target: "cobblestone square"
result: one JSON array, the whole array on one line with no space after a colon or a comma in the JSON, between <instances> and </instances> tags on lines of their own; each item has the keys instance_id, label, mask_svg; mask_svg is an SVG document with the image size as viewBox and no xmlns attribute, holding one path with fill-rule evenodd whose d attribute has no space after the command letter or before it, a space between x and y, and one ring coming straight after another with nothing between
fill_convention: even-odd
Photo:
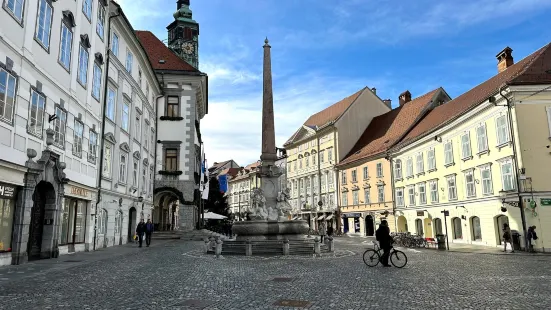
<instances>
[{"instance_id":1,"label":"cobblestone square","mask_svg":"<svg viewBox=\"0 0 551 310\"><path fill-rule=\"evenodd\" d=\"M44 260L17 266L0 267L0 309L257 309L520 309L528 306L532 309L551 309L549 294L551 290L551 256L518 254L497 255L442 252L431 250L404 250L410 260L404 269L378 267L370 268L363 264L361 254L368 244L362 239L342 237L336 240L337 255L318 258L306 257L265 258L261 257L225 257L218 259L201 253L202 242L160 241L148 248L139 248L129 245L95 252L61 256L58 260Z\"/></svg>"}]
</instances>

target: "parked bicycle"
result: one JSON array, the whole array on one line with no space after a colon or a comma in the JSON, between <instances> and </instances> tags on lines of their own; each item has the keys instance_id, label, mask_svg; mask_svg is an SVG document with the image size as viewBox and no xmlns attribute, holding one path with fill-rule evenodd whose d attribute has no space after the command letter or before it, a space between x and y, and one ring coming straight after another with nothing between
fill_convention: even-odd
<instances>
[{"instance_id":1,"label":"parked bicycle","mask_svg":"<svg viewBox=\"0 0 551 310\"><path fill-rule=\"evenodd\" d=\"M380 262L381 257L384 251L379 247L378 243L375 243L374 248L369 248L364 252L363 256L363 260L366 265L370 267L376 267ZM391 246L390 255L390 261L393 266L398 268L402 268L406 265L408 260L406 254L400 250L396 250L393 246Z\"/></svg>"},{"instance_id":2,"label":"parked bicycle","mask_svg":"<svg viewBox=\"0 0 551 310\"><path fill-rule=\"evenodd\" d=\"M397 246L407 247L412 248L422 248L427 247L428 243L427 243L426 239L421 236L417 235L412 235L409 233L396 233L391 235L393 236L393 237Z\"/></svg>"}]
</instances>

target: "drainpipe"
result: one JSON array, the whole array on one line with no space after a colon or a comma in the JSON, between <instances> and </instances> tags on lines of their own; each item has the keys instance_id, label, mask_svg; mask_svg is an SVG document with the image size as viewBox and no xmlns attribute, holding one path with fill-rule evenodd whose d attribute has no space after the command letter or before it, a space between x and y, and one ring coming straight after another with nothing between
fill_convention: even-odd
<instances>
[{"instance_id":1,"label":"drainpipe","mask_svg":"<svg viewBox=\"0 0 551 310\"><path fill-rule=\"evenodd\" d=\"M341 198L339 194L339 177L338 170L336 167L336 163L332 172L336 171L337 172L335 178L335 201L337 208L337 231L341 232L340 231L341 227L341 213L340 206ZM335 152L335 163L337 162L338 156L337 152L338 150L338 145L336 139L336 129L333 133L334 146Z\"/></svg>"},{"instance_id":2,"label":"drainpipe","mask_svg":"<svg viewBox=\"0 0 551 310\"><path fill-rule=\"evenodd\" d=\"M518 159L515 140L514 135L514 131L512 113L512 103L509 98L504 95L503 91L507 86L502 86L499 91L500 95L506 100L508 113L509 128L513 149L514 154L515 170L515 174L517 186L518 196L518 206L520 210L525 246L525 251L529 252L528 240L527 235L527 226L525 214L521 193L521 186L519 172L520 168Z\"/></svg>"},{"instance_id":3,"label":"drainpipe","mask_svg":"<svg viewBox=\"0 0 551 310\"><path fill-rule=\"evenodd\" d=\"M393 163L393 159L389 152L388 152L385 158L386 159L388 160L390 164L391 182L390 187L391 185L391 189L392 195L391 193L392 201L392 212L394 217L395 231L396 232L397 232L397 228L396 211L395 191L394 186L394 174Z\"/></svg>"},{"instance_id":4,"label":"drainpipe","mask_svg":"<svg viewBox=\"0 0 551 310\"><path fill-rule=\"evenodd\" d=\"M164 97L164 92L162 86L161 89L161 94L157 96L154 98L155 106L155 131L154 149L153 174L153 180L151 180L153 183L153 192L155 188L155 181L157 173L156 171L157 159L157 144L158 128L159 116L158 118L159 112L159 99ZM152 221L153 223L153 213L155 204L155 200L154 193L152 193L153 197L152 198L152 202L153 208L151 216Z\"/></svg>"},{"instance_id":5,"label":"drainpipe","mask_svg":"<svg viewBox=\"0 0 551 310\"><path fill-rule=\"evenodd\" d=\"M93 251L97 250L96 249L97 227L97 221L98 207L101 200L101 186L104 156L104 139L106 119L106 110L108 98L107 94L108 90L108 80L110 55L111 41L111 25L112 19L121 15L121 11L118 7L115 11L115 14L109 16L107 25L108 33L108 37L106 50L105 73L105 82L103 94L102 124L101 137L98 177L97 187L98 191L96 202L94 218L94 228L93 247Z\"/></svg>"}]
</instances>

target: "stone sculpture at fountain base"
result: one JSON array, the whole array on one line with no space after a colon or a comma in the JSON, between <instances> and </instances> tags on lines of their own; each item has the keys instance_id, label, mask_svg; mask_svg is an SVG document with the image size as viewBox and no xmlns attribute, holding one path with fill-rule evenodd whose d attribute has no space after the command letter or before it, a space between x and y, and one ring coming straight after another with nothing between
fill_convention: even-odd
<instances>
[{"instance_id":1,"label":"stone sculpture at fountain base","mask_svg":"<svg viewBox=\"0 0 551 310\"><path fill-rule=\"evenodd\" d=\"M233 234L237 235L236 240L240 241L283 240L305 240L309 229L308 224L303 220L274 221L264 220L251 220L253 221L234 222L232 229Z\"/></svg>"}]
</instances>

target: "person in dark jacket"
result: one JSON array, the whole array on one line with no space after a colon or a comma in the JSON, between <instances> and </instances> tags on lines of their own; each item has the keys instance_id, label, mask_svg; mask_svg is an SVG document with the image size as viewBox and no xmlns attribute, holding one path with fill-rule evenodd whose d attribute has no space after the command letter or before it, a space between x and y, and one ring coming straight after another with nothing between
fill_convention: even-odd
<instances>
[{"instance_id":1,"label":"person in dark jacket","mask_svg":"<svg viewBox=\"0 0 551 310\"><path fill-rule=\"evenodd\" d=\"M528 236L529 246L530 252L535 252L534 246L536 245L536 240L538 239L536 231L536 227L535 225L528 228L527 238Z\"/></svg>"},{"instance_id":2,"label":"person in dark jacket","mask_svg":"<svg viewBox=\"0 0 551 310\"><path fill-rule=\"evenodd\" d=\"M388 222L386 220L382 220L380 225L376 232L376 239L379 243L381 249L383 249L383 254L381 257L381 262L384 267L390 267L392 266L388 263L390 251L391 250L393 241L390 235L390 230L388 226Z\"/></svg>"},{"instance_id":3,"label":"person in dark jacket","mask_svg":"<svg viewBox=\"0 0 551 310\"><path fill-rule=\"evenodd\" d=\"M141 219L136 229L136 234L138 238L139 243L139 247L142 247L143 239L144 234L146 225L145 224L143 219Z\"/></svg>"},{"instance_id":4,"label":"person in dark jacket","mask_svg":"<svg viewBox=\"0 0 551 310\"><path fill-rule=\"evenodd\" d=\"M154 226L150 219L149 218L145 226L146 245L148 247L150 246L152 234L154 230Z\"/></svg>"}]
</instances>

